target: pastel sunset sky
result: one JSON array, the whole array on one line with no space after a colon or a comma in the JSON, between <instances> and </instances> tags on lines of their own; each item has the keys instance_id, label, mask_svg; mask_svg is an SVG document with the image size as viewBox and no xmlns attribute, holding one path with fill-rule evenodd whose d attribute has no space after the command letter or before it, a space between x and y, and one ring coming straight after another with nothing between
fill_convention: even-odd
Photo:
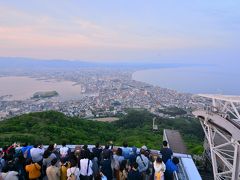
<instances>
[{"instance_id":1,"label":"pastel sunset sky","mask_svg":"<svg viewBox=\"0 0 240 180\"><path fill-rule=\"evenodd\" d=\"M46 59L63 59L97 61L137 61L160 62L171 62L218 63L235 62L239 61L240 55L240 1L234 0L174 0L170 1L152 0L51 0L0 0L0 56L9 57L28 57Z\"/></svg>"}]
</instances>

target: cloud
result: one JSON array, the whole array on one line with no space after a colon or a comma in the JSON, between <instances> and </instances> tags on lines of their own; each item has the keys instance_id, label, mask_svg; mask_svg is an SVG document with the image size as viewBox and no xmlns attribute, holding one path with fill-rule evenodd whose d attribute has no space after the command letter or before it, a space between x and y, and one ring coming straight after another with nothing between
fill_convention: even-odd
<instances>
[{"instance_id":1,"label":"cloud","mask_svg":"<svg viewBox=\"0 0 240 180\"><path fill-rule=\"evenodd\" d=\"M79 17L71 17L64 19L54 17L49 14L44 15L25 12L15 8L1 6L0 11L0 56L7 56L11 55L18 56L25 56L53 58L75 58L96 59L104 58L113 59L117 56L127 58L127 56L134 58L141 57L139 54L144 54L149 56L150 53L162 50L169 50L193 48L212 47L217 47L221 46L218 42L218 40L207 39L184 35L172 34L154 34L150 36L146 36L138 33L138 27L131 27L131 31L109 25L97 23L90 20ZM146 51L144 53L140 51Z\"/></svg>"}]
</instances>

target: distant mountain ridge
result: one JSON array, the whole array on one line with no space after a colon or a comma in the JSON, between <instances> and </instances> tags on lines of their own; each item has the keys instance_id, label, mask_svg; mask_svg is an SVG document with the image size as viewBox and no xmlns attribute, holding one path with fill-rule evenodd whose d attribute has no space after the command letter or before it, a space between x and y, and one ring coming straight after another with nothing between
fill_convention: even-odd
<instances>
[{"instance_id":1,"label":"distant mountain ridge","mask_svg":"<svg viewBox=\"0 0 240 180\"><path fill-rule=\"evenodd\" d=\"M114 68L139 68L143 69L158 68L168 68L185 67L196 66L192 64L168 63L154 63L134 62L136 63L130 62L108 62L110 63L104 62L91 62L75 60L63 60L59 59L47 60L36 59L32 58L12 57L0 57L0 67L3 68L14 68L29 69L29 68L33 69L34 68L53 68L66 69L87 68L95 68L99 67Z\"/></svg>"},{"instance_id":2,"label":"distant mountain ridge","mask_svg":"<svg viewBox=\"0 0 240 180\"><path fill-rule=\"evenodd\" d=\"M17 58L11 57L0 57L0 67L5 68L72 68L89 67L93 67L97 66L97 63L93 63L81 61L77 61L59 60L45 60L37 59L25 58L21 58L15 57Z\"/></svg>"}]
</instances>

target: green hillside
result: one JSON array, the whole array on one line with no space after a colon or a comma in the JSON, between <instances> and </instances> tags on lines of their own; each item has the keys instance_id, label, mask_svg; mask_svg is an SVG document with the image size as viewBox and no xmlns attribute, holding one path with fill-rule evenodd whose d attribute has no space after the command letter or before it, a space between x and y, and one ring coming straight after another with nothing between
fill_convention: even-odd
<instances>
[{"instance_id":1,"label":"green hillside","mask_svg":"<svg viewBox=\"0 0 240 180\"><path fill-rule=\"evenodd\" d=\"M150 148L159 149L162 141L163 128L180 130L189 148L189 152L194 154L201 153L202 149L203 133L199 123L194 119L158 119L155 121L159 124L160 132L152 132L152 119L153 115L146 111L135 111L131 110L126 116L121 117L119 121L110 123L106 122L100 122L76 118L68 117L61 113L52 111L26 114L6 120L0 122L0 146L10 144L14 142L44 143L43 144L55 143L59 144L65 141L70 144L95 144L98 140L102 145L111 140L117 145L122 145L122 142L127 140L131 146L134 145L139 147L145 144Z\"/></svg>"}]
</instances>

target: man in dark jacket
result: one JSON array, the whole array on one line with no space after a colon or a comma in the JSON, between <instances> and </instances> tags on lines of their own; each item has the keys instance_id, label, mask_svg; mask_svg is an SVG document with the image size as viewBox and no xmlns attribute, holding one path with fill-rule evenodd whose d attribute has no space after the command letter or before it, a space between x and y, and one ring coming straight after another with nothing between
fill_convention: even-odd
<instances>
[{"instance_id":1,"label":"man in dark jacket","mask_svg":"<svg viewBox=\"0 0 240 180\"><path fill-rule=\"evenodd\" d=\"M172 158L173 152L172 151L168 146L168 142L167 141L163 141L163 147L160 151L160 154L161 152L163 162L166 164L167 161Z\"/></svg>"},{"instance_id":2,"label":"man in dark jacket","mask_svg":"<svg viewBox=\"0 0 240 180\"><path fill-rule=\"evenodd\" d=\"M102 149L99 144L100 143L96 143L95 147L92 149L92 150L94 157L97 157L98 161L99 164L101 160L101 157Z\"/></svg>"},{"instance_id":3,"label":"man in dark jacket","mask_svg":"<svg viewBox=\"0 0 240 180\"><path fill-rule=\"evenodd\" d=\"M112 174L113 174L112 172L111 161L108 155L109 154L103 154L103 159L101 163L101 171L107 178L107 180L112 180Z\"/></svg>"}]
</instances>

